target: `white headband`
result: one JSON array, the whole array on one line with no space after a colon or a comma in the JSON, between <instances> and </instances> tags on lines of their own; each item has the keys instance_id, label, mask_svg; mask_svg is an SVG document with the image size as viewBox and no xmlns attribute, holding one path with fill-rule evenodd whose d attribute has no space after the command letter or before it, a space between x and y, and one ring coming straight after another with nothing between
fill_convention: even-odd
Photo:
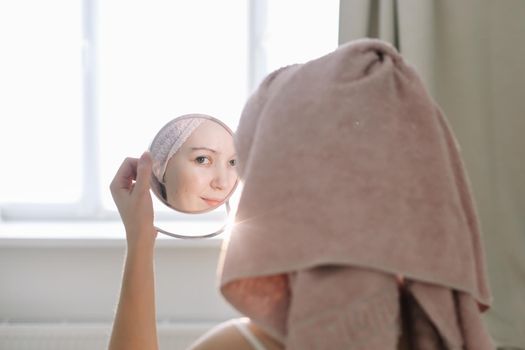
<instances>
[{"instance_id":1,"label":"white headband","mask_svg":"<svg viewBox=\"0 0 525 350\"><path fill-rule=\"evenodd\" d=\"M159 132L154 139L150 147L150 151L153 159L153 165L152 170L155 176L160 183L163 183L164 174L169 160L180 148L198 126L207 119L197 114L193 114L177 118L166 124Z\"/></svg>"}]
</instances>

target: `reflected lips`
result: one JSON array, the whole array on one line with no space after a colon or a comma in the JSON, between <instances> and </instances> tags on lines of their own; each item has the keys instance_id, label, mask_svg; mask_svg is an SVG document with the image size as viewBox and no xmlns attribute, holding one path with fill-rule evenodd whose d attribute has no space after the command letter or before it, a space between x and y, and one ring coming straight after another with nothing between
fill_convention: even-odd
<instances>
[{"instance_id":1,"label":"reflected lips","mask_svg":"<svg viewBox=\"0 0 525 350\"><path fill-rule=\"evenodd\" d=\"M221 200L217 200L213 199L201 198L210 206L215 206L219 205L222 201Z\"/></svg>"}]
</instances>

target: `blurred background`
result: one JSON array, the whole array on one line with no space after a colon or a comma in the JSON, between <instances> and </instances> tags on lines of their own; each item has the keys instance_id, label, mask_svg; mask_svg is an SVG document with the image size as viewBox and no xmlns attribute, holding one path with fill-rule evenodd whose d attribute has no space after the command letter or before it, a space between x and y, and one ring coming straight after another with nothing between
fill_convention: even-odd
<instances>
[{"instance_id":1,"label":"blurred background","mask_svg":"<svg viewBox=\"0 0 525 350\"><path fill-rule=\"evenodd\" d=\"M381 38L395 45L409 63L413 64L448 118L459 141L475 195L483 231L494 303L485 320L498 348L525 349L525 138L525 2L518 0L310 0L234 0L226 2L207 0L110 0L106 1L86 0L7 0L0 2L0 153L3 164L0 173L0 349L105 349L118 297L125 247L125 235L107 186L125 156L139 157L162 126L176 116L195 112L213 115L235 130L245 101L267 74L284 65L305 62L335 50L338 45L363 37ZM217 294L216 267L223 237L204 241L184 241L161 237L156 248L157 307L161 348L183 349L213 324L238 315ZM205 215L198 220L204 231L213 226L217 218ZM190 220L174 213L168 218L184 228Z\"/></svg>"}]
</instances>

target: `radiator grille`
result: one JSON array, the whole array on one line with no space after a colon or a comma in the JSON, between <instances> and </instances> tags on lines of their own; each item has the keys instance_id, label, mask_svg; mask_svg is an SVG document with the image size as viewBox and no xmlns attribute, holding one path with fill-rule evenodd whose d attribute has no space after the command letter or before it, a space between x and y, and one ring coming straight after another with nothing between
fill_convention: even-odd
<instances>
[{"instance_id":1,"label":"radiator grille","mask_svg":"<svg viewBox=\"0 0 525 350\"><path fill-rule=\"evenodd\" d=\"M110 324L59 323L33 324L19 324L5 323L0 325L0 350L88 350L107 349L111 328ZM159 344L161 350L182 350L187 348L190 344L207 330L211 328L213 324L197 324L158 324Z\"/></svg>"}]
</instances>

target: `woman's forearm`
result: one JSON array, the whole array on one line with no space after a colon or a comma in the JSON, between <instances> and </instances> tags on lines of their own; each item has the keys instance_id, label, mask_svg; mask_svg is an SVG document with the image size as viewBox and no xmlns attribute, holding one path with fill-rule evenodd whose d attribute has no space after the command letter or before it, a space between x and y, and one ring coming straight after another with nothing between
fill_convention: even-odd
<instances>
[{"instance_id":1,"label":"woman's forearm","mask_svg":"<svg viewBox=\"0 0 525 350\"><path fill-rule=\"evenodd\" d=\"M109 345L109 350L131 350L138 349L143 350L158 349L158 345L156 325L155 299L154 276L154 252L153 247L144 247L133 249L128 247L125 264L122 284L119 301Z\"/></svg>"}]
</instances>

